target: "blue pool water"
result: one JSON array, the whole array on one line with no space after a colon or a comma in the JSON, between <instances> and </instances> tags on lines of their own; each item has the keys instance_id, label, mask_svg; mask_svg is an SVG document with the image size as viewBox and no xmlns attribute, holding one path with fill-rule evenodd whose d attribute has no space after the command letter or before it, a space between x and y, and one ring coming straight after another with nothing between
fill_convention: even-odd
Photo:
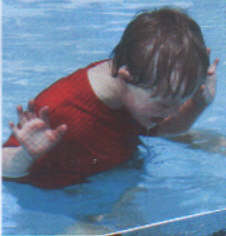
<instances>
[{"instance_id":1,"label":"blue pool water","mask_svg":"<svg viewBox=\"0 0 226 236\"><path fill-rule=\"evenodd\" d=\"M3 0L3 143L10 134L7 121L17 121L15 109L16 105L21 104L26 106L28 100L59 78L66 75L91 62L107 58L114 46L118 41L126 25L139 10L146 9L151 9L165 5L177 6L185 9L201 26L207 45L212 49L211 58L219 57L217 96L213 104L201 116L188 135L172 140L156 138L142 138L150 151L141 148L140 153L143 164L139 161L132 161L111 171L99 174L90 178L91 182L66 188L61 190L42 190L31 186L4 182L2 188L3 224L2 230L4 235L11 234L48 234L55 235L59 234L94 235L99 233L115 231L172 218L226 207L226 102L225 98L226 84L225 76L226 72L226 4L225 0L190 0L184 1L168 0L52 0ZM226 212L217 214L152 229L148 231L146 235L186 235L203 236L226 227Z\"/></svg>"}]
</instances>

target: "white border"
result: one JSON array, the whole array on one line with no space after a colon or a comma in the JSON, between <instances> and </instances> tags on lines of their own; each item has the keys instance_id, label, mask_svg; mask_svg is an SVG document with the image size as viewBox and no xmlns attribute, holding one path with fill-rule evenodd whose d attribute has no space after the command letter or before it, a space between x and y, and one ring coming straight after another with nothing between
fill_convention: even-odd
<instances>
[{"instance_id":1,"label":"white border","mask_svg":"<svg viewBox=\"0 0 226 236\"><path fill-rule=\"evenodd\" d=\"M136 231L145 229L150 228L157 226L164 225L170 223L172 223L180 221L187 220L192 218L199 217L212 214L221 212L226 211L226 208L222 208L224 209L221 209L210 211L203 212L190 215L174 218L163 221L158 222L144 225L143 226L139 226L132 228L115 232L110 233L102 235L105 236L112 236L117 234L121 234L134 232Z\"/></svg>"}]
</instances>

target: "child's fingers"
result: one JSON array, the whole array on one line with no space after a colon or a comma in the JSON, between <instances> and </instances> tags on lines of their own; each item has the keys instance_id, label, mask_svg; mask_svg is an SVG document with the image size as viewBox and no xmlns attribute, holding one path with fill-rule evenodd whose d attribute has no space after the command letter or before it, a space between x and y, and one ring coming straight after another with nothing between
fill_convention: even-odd
<instances>
[{"instance_id":1,"label":"child's fingers","mask_svg":"<svg viewBox=\"0 0 226 236\"><path fill-rule=\"evenodd\" d=\"M214 61L215 66L217 66L218 62L219 64L220 59L218 58L217 57Z\"/></svg>"},{"instance_id":2,"label":"child's fingers","mask_svg":"<svg viewBox=\"0 0 226 236\"><path fill-rule=\"evenodd\" d=\"M9 125L11 129L14 129L15 126L13 122L9 122Z\"/></svg>"},{"instance_id":3,"label":"child's fingers","mask_svg":"<svg viewBox=\"0 0 226 236\"><path fill-rule=\"evenodd\" d=\"M9 122L9 125L13 133L16 134L17 130L17 128L13 122Z\"/></svg>"},{"instance_id":4,"label":"child's fingers","mask_svg":"<svg viewBox=\"0 0 226 236\"><path fill-rule=\"evenodd\" d=\"M16 107L17 113L19 120L21 120L23 116L23 109L21 105L19 105Z\"/></svg>"},{"instance_id":5,"label":"child's fingers","mask_svg":"<svg viewBox=\"0 0 226 236\"><path fill-rule=\"evenodd\" d=\"M46 131L46 135L48 136L49 141L53 144L55 144L60 141L61 138L64 134L67 129L67 126L64 124L59 126L54 130L49 129Z\"/></svg>"},{"instance_id":6,"label":"child's fingers","mask_svg":"<svg viewBox=\"0 0 226 236\"><path fill-rule=\"evenodd\" d=\"M28 103L28 111L34 113L34 100L30 100Z\"/></svg>"},{"instance_id":7,"label":"child's fingers","mask_svg":"<svg viewBox=\"0 0 226 236\"><path fill-rule=\"evenodd\" d=\"M61 135L62 135L66 132L67 128L67 125L65 124L63 124L59 126L56 128L57 133Z\"/></svg>"},{"instance_id":8,"label":"child's fingers","mask_svg":"<svg viewBox=\"0 0 226 236\"><path fill-rule=\"evenodd\" d=\"M63 124L59 126L56 128L57 135L61 137L62 136L63 136L67 129L67 125L65 124Z\"/></svg>"},{"instance_id":9,"label":"child's fingers","mask_svg":"<svg viewBox=\"0 0 226 236\"><path fill-rule=\"evenodd\" d=\"M27 117L28 120L33 119L37 117L35 111L34 100L30 100L28 103L28 112L24 112L24 113Z\"/></svg>"},{"instance_id":10,"label":"child's fingers","mask_svg":"<svg viewBox=\"0 0 226 236\"><path fill-rule=\"evenodd\" d=\"M23 107L20 105L19 105L16 107L18 114L22 114L23 112Z\"/></svg>"},{"instance_id":11,"label":"child's fingers","mask_svg":"<svg viewBox=\"0 0 226 236\"><path fill-rule=\"evenodd\" d=\"M210 55L211 49L209 48L207 48L207 54Z\"/></svg>"},{"instance_id":12,"label":"child's fingers","mask_svg":"<svg viewBox=\"0 0 226 236\"><path fill-rule=\"evenodd\" d=\"M32 113L28 111L23 111L23 109L21 105L17 106L17 112L20 126L21 125L22 125L27 121L33 118L34 118L34 117L33 113Z\"/></svg>"},{"instance_id":13,"label":"child's fingers","mask_svg":"<svg viewBox=\"0 0 226 236\"><path fill-rule=\"evenodd\" d=\"M208 75L211 75L215 73L216 72L216 68L219 62L219 58L216 58L213 63L213 64L209 66L208 71Z\"/></svg>"},{"instance_id":14,"label":"child's fingers","mask_svg":"<svg viewBox=\"0 0 226 236\"><path fill-rule=\"evenodd\" d=\"M45 106L41 108L39 112L39 117L48 124L49 124L48 113L48 106Z\"/></svg>"}]
</instances>

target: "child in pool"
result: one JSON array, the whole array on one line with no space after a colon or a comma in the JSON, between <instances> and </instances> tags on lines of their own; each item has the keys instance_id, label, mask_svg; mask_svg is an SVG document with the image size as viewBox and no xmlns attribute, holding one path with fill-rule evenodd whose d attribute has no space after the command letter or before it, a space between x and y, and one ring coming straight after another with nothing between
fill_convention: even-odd
<instances>
[{"instance_id":1,"label":"child in pool","mask_svg":"<svg viewBox=\"0 0 226 236\"><path fill-rule=\"evenodd\" d=\"M2 162L4 179L6 180L32 184L44 188L59 188L82 182L87 177L96 173L110 169L130 159L135 151L139 142L138 135L161 136L174 135L184 132L189 128L202 112L214 100L216 80L215 74L218 58L210 67L209 62L209 51L205 45L200 28L192 19L185 14L177 10L168 8L164 8L151 12L145 12L136 16L128 25L119 43L113 51L112 58L92 64L85 68L80 69L67 77L60 79L29 102L27 111L23 111L21 106L17 107L19 122L17 126L11 123L12 135L4 145Z\"/></svg>"}]
</instances>

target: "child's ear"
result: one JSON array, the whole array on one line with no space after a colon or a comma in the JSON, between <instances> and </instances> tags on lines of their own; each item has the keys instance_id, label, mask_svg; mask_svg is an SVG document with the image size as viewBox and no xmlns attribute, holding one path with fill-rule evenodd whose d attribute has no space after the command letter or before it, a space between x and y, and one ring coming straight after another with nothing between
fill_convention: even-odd
<instances>
[{"instance_id":1,"label":"child's ear","mask_svg":"<svg viewBox=\"0 0 226 236\"><path fill-rule=\"evenodd\" d=\"M133 80L132 76L129 71L127 67L127 66L124 65L120 67L118 71L118 77L126 82L131 82Z\"/></svg>"}]
</instances>

